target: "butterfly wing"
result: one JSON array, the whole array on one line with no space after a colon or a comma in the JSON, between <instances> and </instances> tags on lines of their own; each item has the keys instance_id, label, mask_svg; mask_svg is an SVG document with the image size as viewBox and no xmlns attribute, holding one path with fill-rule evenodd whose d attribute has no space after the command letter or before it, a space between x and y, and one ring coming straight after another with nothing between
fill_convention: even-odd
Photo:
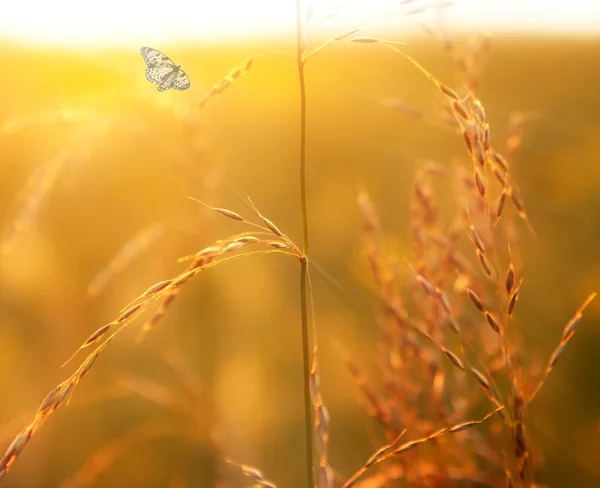
<instances>
[{"instance_id":1,"label":"butterfly wing","mask_svg":"<svg viewBox=\"0 0 600 488\"><path fill-rule=\"evenodd\" d=\"M160 85L164 84L170 80L177 68L173 66L153 66L147 68L145 74L147 80L155 84Z\"/></svg>"},{"instance_id":2,"label":"butterfly wing","mask_svg":"<svg viewBox=\"0 0 600 488\"><path fill-rule=\"evenodd\" d=\"M163 54L157 50L149 47L142 47L140 50L140 54L141 54L148 67L163 66L169 66L173 68L175 67L174 62L167 56Z\"/></svg>"},{"instance_id":3,"label":"butterfly wing","mask_svg":"<svg viewBox=\"0 0 600 488\"><path fill-rule=\"evenodd\" d=\"M172 87L172 83L171 83L174 76L172 73L164 82L158 85L157 90L160 92L170 89Z\"/></svg>"},{"instance_id":4,"label":"butterfly wing","mask_svg":"<svg viewBox=\"0 0 600 488\"><path fill-rule=\"evenodd\" d=\"M186 73L182 70L178 68L177 72L171 81L171 87L177 90L182 91L188 89L190 86L190 80Z\"/></svg>"}]
</instances>

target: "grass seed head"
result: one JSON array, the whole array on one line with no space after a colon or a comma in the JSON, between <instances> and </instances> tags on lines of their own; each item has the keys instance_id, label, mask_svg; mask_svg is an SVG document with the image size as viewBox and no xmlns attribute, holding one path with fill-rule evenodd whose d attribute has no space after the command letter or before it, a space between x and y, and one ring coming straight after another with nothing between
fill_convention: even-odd
<instances>
[{"instance_id":1,"label":"grass seed head","mask_svg":"<svg viewBox=\"0 0 600 488\"><path fill-rule=\"evenodd\" d=\"M452 102L452 107L457 114L463 119L464 119L464 122L471 122L471 118L463 104L460 101L456 100Z\"/></svg>"},{"instance_id":2,"label":"grass seed head","mask_svg":"<svg viewBox=\"0 0 600 488\"><path fill-rule=\"evenodd\" d=\"M477 248L476 253L478 258L486 274L491 281L494 281L496 275L492 266L485 254L483 253L478 249Z\"/></svg>"},{"instance_id":3,"label":"grass seed head","mask_svg":"<svg viewBox=\"0 0 600 488\"><path fill-rule=\"evenodd\" d=\"M140 297L141 298L147 297L155 294L163 290L172 284L173 280L168 279L170 280L164 280L153 285L146 290Z\"/></svg>"},{"instance_id":4,"label":"grass seed head","mask_svg":"<svg viewBox=\"0 0 600 488\"><path fill-rule=\"evenodd\" d=\"M246 222L246 219L237 213L229 210L228 209L218 208L213 208L214 210L224 216L237 221L242 222Z\"/></svg>"},{"instance_id":5,"label":"grass seed head","mask_svg":"<svg viewBox=\"0 0 600 488\"><path fill-rule=\"evenodd\" d=\"M460 369L464 371L466 369L465 368L461 360L452 352L442 347L442 350L446 357Z\"/></svg>"},{"instance_id":6,"label":"grass seed head","mask_svg":"<svg viewBox=\"0 0 600 488\"><path fill-rule=\"evenodd\" d=\"M480 252L485 253L485 246L483 241L479 234L473 225L471 225L470 228L470 234L472 238L472 240L474 244Z\"/></svg>"},{"instance_id":7,"label":"grass seed head","mask_svg":"<svg viewBox=\"0 0 600 488\"><path fill-rule=\"evenodd\" d=\"M456 92L448 86L440 82L438 86L444 95L445 95L449 98L455 101L459 101L461 99L460 98Z\"/></svg>"},{"instance_id":8,"label":"grass seed head","mask_svg":"<svg viewBox=\"0 0 600 488\"><path fill-rule=\"evenodd\" d=\"M468 153L472 156L474 153L474 145L473 140L471 134L468 130L463 130L462 133L463 140L467 149Z\"/></svg>"},{"instance_id":9,"label":"grass seed head","mask_svg":"<svg viewBox=\"0 0 600 488\"><path fill-rule=\"evenodd\" d=\"M84 343L82 347L85 347L99 340L100 339L108 332L112 325L112 323L110 323L103 326L98 329L88 337L88 338Z\"/></svg>"},{"instance_id":10,"label":"grass seed head","mask_svg":"<svg viewBox=\"0 0 600 488\"><path fill-rule=\"evenodd\" d=\"M497 320L490 312L486 311L484 313L486 320L490 326L494 331L495 332L499 334L500 332L500 325Z\"/></svg>"},{"instance_id":11,"label":"grass seed head","mask_svg":"<svg viewBox=\"0 0 600 488\"><path fill-rule=\"evenodd\" d=\"M496 209L496 220L499 220L502 214L505 204L507 191L506 193L506 187L502 192L499 198Z\"/></svg>"},{"instance_id":12,"label":"grass seed head","mask_svg":"<svg viewBox=\"0 0 600 488\"><path fill-rule=\"evenodd\" d=\"M512 290L515 283L515 273L513 264L511 263L509 266L506 277L505 282L505 287L508 294L510 294Z\"/></svg>"},{"instance_id":13,"label":"grass seed head","mask_svg":"<svg viewBox=\"0 0 600 488\"><path fill-rule=\"evenodd\" d=\"M483 303L482 302L478 295L470 288L466 288L466 292L469 297L475 306L479 311L483 313L484 311Z\"/></svg>"},{"instance_id":14,"label":"grass seed head","mask_svg":"<svg viewBox=\"0 0 600 488\"><path fill-rule=\"evenodd\" d=\"M479 167L475 168L474 178L475 184L478 192L482 199L483 198L484 198L486 191L484 180L484 177Z\"/></svg>"},{"instance_id":15,"label":"grass seed head","mask_svg":"<svg viewBox=\"0 0 600 488\"><path fill-rule=\"evenodd\" d=\"M491 384L489 379L481 372L478 369L474 368L470 368L472 372L478 381L484 389L488 390L491 388Z\"/></svg>"},{"instance_id":16,"label":"grass seed head","mask_svg":"<svg viewBox=\"0 0 600 488\"><path fill-rule=\"evenodd\" d=\"M512 315L515 306L518 300L519 296L518 290L515 290L510 297L508 307L508 311L509 315Z\"/></svg>"}]
</instances>

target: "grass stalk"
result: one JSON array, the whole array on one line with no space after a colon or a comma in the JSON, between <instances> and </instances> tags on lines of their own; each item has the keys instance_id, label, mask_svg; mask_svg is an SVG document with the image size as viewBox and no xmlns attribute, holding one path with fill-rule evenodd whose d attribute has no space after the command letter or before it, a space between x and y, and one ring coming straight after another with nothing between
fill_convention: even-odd
<instances>
[{"instance_id":1,"label":"grass stalk","mask_svg":"<svg viewBox=\"0 0 600 488\"><path fill-rule=\"evenodd\" d=\"M302 4L301 0L296 0L297 39L297 64L300 92L300 145L299 149L300 183L300 199L302 219L303 239L302 258L300 262L300 292L303 359L304 411L305 420L306 465L307 487L313 488L313 448L312 407L310 391L310 349L308 329L307 292L308 255L309 249L307 204L306 191L306 89L304 67L304 42L303 25Z\"/></svg>"}]
</instances>

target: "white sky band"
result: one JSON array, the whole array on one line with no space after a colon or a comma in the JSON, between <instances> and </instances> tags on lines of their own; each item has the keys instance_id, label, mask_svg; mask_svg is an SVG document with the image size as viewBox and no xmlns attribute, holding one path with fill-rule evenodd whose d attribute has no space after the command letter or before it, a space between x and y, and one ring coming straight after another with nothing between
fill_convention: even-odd
<instances>
[{"instance_id":1,"label":"white sky band","mask_svg":"<svg viewBox=\"0 0 600 488\"><path fill-rule=\"evenodd\" d=\"M2 0L0 4L0 38L37 43L112 45L135 45L195 40L204 41L234 41L241 38L283 36L295 30L295 0L180 0L176 3L153 0L15 0ZM445 23L454 28L474 30L478 32L485 30L547 33L600 35L600 1L592 0L454 0L455 4L443 11ZM316 30L325 29L331 34L371 16L377 5L392 4L392 0L341 0L346 9L341 19L316 22L311 28ZM429 13L421 17L388 19L368 26L369 33L373 33L382 27L402 26L402 30L419 27L419 20L427 20ZM336 1L332 0L312 0L315 12L325 12ZM440 0L414 0L409 6L431 3L440 3Z\"/></svg>"}]
</instances>

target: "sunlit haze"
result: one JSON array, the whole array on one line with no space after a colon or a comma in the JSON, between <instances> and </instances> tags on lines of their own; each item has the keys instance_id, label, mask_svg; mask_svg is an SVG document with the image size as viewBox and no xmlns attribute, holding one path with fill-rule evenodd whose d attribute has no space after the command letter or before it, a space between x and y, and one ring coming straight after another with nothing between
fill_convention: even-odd
<instances>
[{"instance_id":1,"label":"sunlit haze","mask_svg":"<svg viewBox=\"0 0 600 488\"><path fill-rule=\"evenodd\" d=\"M218 41L257 37L284 36L294 32L295 24L295 0L207 0L168 2L153 0L114 0L92 1L70 0L20 0L16 1L3 1L0 7L0 39L9 39L35 43L86 44L124 44L144 42L175 42L185 40ZM443 15L445 24L464 29L553 33L600 34L600 2L587 0L552 1L540 0L456 0L452 2L436 0L407 0L403 2L387 0L313 0L304 2L305 6L311 3L314 14L310 28L317 30L335 30L374 17L399 3L404 3L403 10L412 15L397 15L374 21L364 28L371 32L382 27L414 28L434 15ZM415 13L421 6L445 6L435 11ZM334 18L326 18L336 4L340 5Z\"/></svg>"}]
</instances>

